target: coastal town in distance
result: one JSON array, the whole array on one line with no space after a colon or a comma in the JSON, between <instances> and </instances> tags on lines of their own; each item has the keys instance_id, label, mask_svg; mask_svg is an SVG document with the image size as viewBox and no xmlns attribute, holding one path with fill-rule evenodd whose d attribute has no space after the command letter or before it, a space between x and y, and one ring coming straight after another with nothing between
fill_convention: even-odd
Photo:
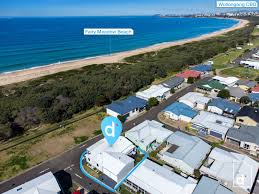
<instances>
[{"instance_id":1,"label":"coastal town in distance","mask_svg":"<svg viewBox=\"0 0 259 194\"><path fill-rule=\"evenodd\" d=\"M259 194L259 14L258 1L229 1L203 0L175 2L167 0L155 1L117 0L89 2L81 0L48 1L44 0L21 2L17 0L3 0L0 4L0 157L0 194L201 194Z\"/></svg>"}]
</instances>

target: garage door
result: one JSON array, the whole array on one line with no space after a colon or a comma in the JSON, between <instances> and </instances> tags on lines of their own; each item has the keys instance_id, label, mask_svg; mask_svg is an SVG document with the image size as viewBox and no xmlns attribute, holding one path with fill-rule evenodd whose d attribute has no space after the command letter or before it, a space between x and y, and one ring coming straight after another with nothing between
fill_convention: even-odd
<instances>
[{"instance_id":1,"label":"garage door","mask_svg":"<svg viewBox=\"0 0 259 194\"><path fill-rule=\"evenodd\" d=\"M240 142L234 139L232 139L228 137L227 136L227 141L232 144L239 146L240 146Z\"/></svg>"},{"instance_id":2,"label":"garage door","mask_svg":"<svg viewBox=\"0 0 259 194\"><path fill-rule=\"evenodd\" d=\"M222 134L212 131L210 131L210 135L218 138L222 139Z\"/></svg>"}]
</instances>

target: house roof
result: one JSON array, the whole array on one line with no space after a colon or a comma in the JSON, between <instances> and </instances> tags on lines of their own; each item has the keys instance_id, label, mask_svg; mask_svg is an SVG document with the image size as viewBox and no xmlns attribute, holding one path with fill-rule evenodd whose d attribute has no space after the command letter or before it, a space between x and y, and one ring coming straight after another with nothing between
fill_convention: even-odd
<instances>
[{"instance_id":1,"label":"house roof","mask_svg":"<svg viewBox=\"0 0 259 194\"><path fill-rule=\"evenodd\" d=\"M209 103L208 106L214 106L222 110L227 113L235 115L236 114L237 114L241 107L237 104L229 101L225 99L219 98L214 98L216 99L212 99Z\"/></svg>"},{"instance_id":2,"label":"house roof","mask_svg":"<svg viewBox=\"0 0 259 194\"><path fill-rule=\"evenodd\" d=\"M200 111L200 112L197 116L193 118L192 123L199 125L212 130L216 132L224 135L227 133L228 129L232 127L234 124L234 120L220 115L204 111Z\"/></svg>"},{"instance_id":3,"label":"house roof","mask_svg":"<svg viewBox=\"0 0 259 194\"><path fill-rule=\"evenodd\" d=\"M120 136L117 141L112 145L114 146L110 146L105 139L102 139L89 147L87 149L92 155L96 155L97 157L101 154L99 153L108 152L117 152L126 154L135 147L128 139L122 136Z\"/></svg>"},{"instance_id":4,"label":"house roof","mask_svg":"<svg viewBox=\"0 0 259 194\"><path fill-rule=\"evenodd\" d=\"M105 139L102 139L91 146L87 148L86 156L90 155L93 161L94 158L94 160L97 164L101 164L103 168L107 169L111 172L116 175L118 175L125 166L130 163L134 163L134 160L130 157L127 154L135 148L135 147L129 140L122 136L120 136L116 142L111 146L107 143Z\"/></svg>"},{"instance_id":5,"label":"house roof","mask_svg":"<svg viewBox=\"0 0 259 194\"><path fill-rule=\"evenodd\" d=\"M259 110L258 108L254 108L249 106L245 106L241 108L241 109L236 116L238 117L242 117L245 116L249 117L258 123L259 123Z\"/></svg>"},{"instance_id":6,"label":"house roof","mask_svg":"<svg viewBox=\"0 0 259 194\"><path fill-rule=\"evenodd\" d=\"M259 85L251 89L252 92L259 93Z\"/></svg>"},{"instance_id":7,"label":"house roof","mask_svg":"<svg viewBox=\"0 0 259 194\"><path fill-rule=\"evenodd\" d=\"M172 104L165 109L164 108L164 112L171 112L176 115L178 116L183 115L188 117L191 118L195 117L198 113L198 112L192 109L192 108L185 104L180 102L176 102Z\"/></svg>"},{"instance_id":8,"label":"house roof","mask_svg":"<svg viewBox=\"0 0 259 194\"><path fill-rule=\"evenodd\" d=\"M228 89L230 93L231 96L234 97L240 98L244 96L246 96L246 94L244 90L239 87L229 87Z\"/></svg>"},{"instance_id":9,"label":"house roof","mask_svg":"<svg viewBox=\"0 0 259 194\"><path fill-rule=\"evenodd\" d=\"M193 70L201 72L207 72L212 71L212 65L209 65L202 64L195 66L190 69Z\"/></svg>"},{"instance_id":10,"label":"house roof","mask_svg":"<svg viewBox=\"0 0 259 194\"><path fill-rule=\"evenodd\" d=\"M181 160L190 166L194 169L198 169L202 163L202 162L206 157L206 156L210 151L211 146L199 138L197 137L188 135L179 131L177 131L169 137L167 141L169 144L178 146L177 147L177 149L173 152L165 151L164 155Z\"/></svg>"},{"instance_id":11,"label":"house roof","mask_svg":"<svg viewBox=\"0 0 259 194\"><path fill-rule=\"evenodd\" d=\"M201 72L192 70L186 70L182 72L177 74L176 76L184 78L190 78L188 77L198 78L201 74Z\"/></svg>"},{"instance_id":12,"label":"house roof","mask_svg":"<svg viewBox=\"0 0 259 194\"><path fill-rule=\"evenodd\" d=\"M166 92L170 91L170 88L164 87L164 86L160 84L161 85L153 85L149 88L143 91L137 92L136 95L141 98L148 99L153 97L155 98L163 96Z\"/></svg>"},{"instance_id":13,"label":"house roof","mask_svg":"<svg viewBox=\"0 0 259 194\"><path fill-rule=\"evenodd\" d=\"M207 161L200 169L202 172L214 177L219 180L226 181L227 181L231 184L235 184L231 186L237 186L242 189L249 193L250 193L253 185L253 183L256 177L259 165L256 161L252 159L245 155L237 153L225 151L225 150L217 148L214 148L211 152L209 156ZM243 179L242 183L240 183L240 177L244 178ZM209 162L209 164L206 163Z\"/></svg>"},{"instance_id":14,"label":"house roof","mask_svg":"<svg viewBox=\"0 0 259 194\"><path fill-rule=\"evenodd\" d=\"M174 194L192 194L193 191L196 186L196 184L190 180L187 179L175 173L170 170L155 163L147 159L128 177L128 180L137 185L145 190L149 193L156 194L172 194L172 190Z\"/></svg>"},{"instance_id":15,"label":"house roof","mask_svg":"<svg viewBox=\"0 0 259 194\"><path fill-rule=\"evenodd\" d=\"M4 194L56 194L60 192L61 190L57 181L53 174L50 172L47 173L42 175L25 183L14 188L8 191L3 193Z\"/></svg>"},{"instance_id":16,"label":"house roof","mask_svg":"<svg viewBox=\"0 0 259 194\"><path fill-rule=\"evenodd\" d=\"M214 76L212 79L219 81L220 83L227 86L231 86L235 85L235 84L239 79L235 77L228 77Z\"/></svg>"},{"instance_id":17,"label":"house roof","mask_svg":"<svg viewBox=\"0 0 259 194\"><path fill-rule=\"evenodd\" d=\"M137 142L139 142L144 145L147 146L149 145L156 140L160 140L163 141L171 135L172 133L171 131L163 127L163 124L153 120L151 121L147 120L134 127L125 133L125 136L132 141L136 143Z\"/></svg>"},{"instance_id":18,"label":"house roof","mask_svg":"<svg viewBox=\"0 0 259 194\"><path fill-rule=\"evenodd\" d=\"M255 87L257 84L255 81L245 80L238 80L236 84L239 85L243 85L248 87L251 88Z\"/></svg>"},{"instance_id":19,"label":"house roof","mask_svg":"<svg viewBox=\"0 0 259 194\"><path fill-rule=\"evenodd\" d=\"M196 104L196 103L205 105L212 99L208 97L203 96L205 95L197 92L190 92L186 94L180 98L179 97L179 102L184 101L188 101L194 104Z\"/></svg>"},{"instance_id":20,"label":"house roof","mask_svg":"<svg viewBox=\"0 0 259 194\"><path fill-rule=\"evenodd\" d=\"M164 87L173 88L177 87L178 86L184 82L184 78L175 76L176 77L174 77L163 82L162 84Z\"/></svg>"},{"instance_id":21,"label":"house roof","mask_svg":"<svg viewBox=\"0 0 259 194\"><path fill-rule=\"evenodd\" d=\"M107 108L115 112L121 114L119 115L123 115L130 112L131 111L137 108L141 108L146 106L147 105L147 101L137 97L133 96L129 96L127 99L119 101L113 102L109 105L108 104Z\"/></svg>"},{"instance_id":22,"label":"house roof","mask_svg":"<svg viewBox=\"0 0 259 194\"><path fill-rule=\"evenodd\" d=\"M216 80L211 79L213 80L205 81L199 84L198 88L199 88L210 91L213 89L221 90L225 88L225 86L218 81Z\"/></svg>"},{"instance_id":23,"label":"house roof","mask_svg":"<svg viewBox=\"0 0 259 194\"><path fill-rule=\"evenodd\" d=\"M230 128L227 134L227 136L231 137L240 141L248 142L257 144L258 146L259 144L259 127L250 126L242 125L239 129L235 128Z\"/></svg>"},{"instance_id":24,"label":"house roof","mask_svg":"<svg viewBox=\"0 0 259 194\"><path fill-rule=\"evenodd\" d=\"M259 93L252 93L248 94L249 99L253 102L259 101Z\"/></svg>"},{"instance_id":25,"label":"house roof","mask_svg":"<svg viewBox=\"0 0 259 194\"><path fill-rule=\"evenodd\" d=\"M233 194L235 193L231 191L225 187L220 184L220 182L214 179L206 177L207 176L202 176L202 177L195 189L193 193L194 194L227 194Z\"/></svg>"},{"instance_id":26,"label":"house roof","mask_svg":"<svg viewBox=\"0 0 259 194\"><path fill-rule=\"evenodd\" d=\"M120 173L127 164L134 163L134 159L130 157L125 154L118 152L103 152L103 158L102 163L103 167L107 169L114 174L117 175Z\"/></svg>"}]
</instances>

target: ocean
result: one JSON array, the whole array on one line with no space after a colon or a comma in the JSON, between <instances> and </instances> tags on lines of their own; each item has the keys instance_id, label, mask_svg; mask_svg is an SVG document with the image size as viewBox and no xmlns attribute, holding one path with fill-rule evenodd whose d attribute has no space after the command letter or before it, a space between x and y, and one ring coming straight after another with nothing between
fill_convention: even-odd
<instances>
[{"instance_id":1,"label":"ocean","mask_svg":"<svg viewBox=\"0 0 259 194\"><path fill-rule=\"evenodd\" d=\"M13 71L36 67L60 62L97 56L123 51L131 50L165 42L180 40L196 37L230 27L237 24L237 20L209 18L162 18L155 16L121 16L107 17L102 16L98 17L62 17L8 18L0 18L0 73ZM83 31L84 28L130 28L134 29L134 36L84 36Z\"/></svg>"}]
</instances>

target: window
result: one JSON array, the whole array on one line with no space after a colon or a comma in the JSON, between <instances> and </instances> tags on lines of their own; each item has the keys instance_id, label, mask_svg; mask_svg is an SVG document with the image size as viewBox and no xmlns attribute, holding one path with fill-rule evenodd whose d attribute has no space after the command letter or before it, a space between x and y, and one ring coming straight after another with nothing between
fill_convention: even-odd
<instances>
[{"instance_id":1,"label":"window","mask_svg":"<svg viewBox=\"0 0 259 194\"><path fill-rule=\"evenodd\" d=\"M247 149L251 148L250 147L250 145L246 144L244 144L244 148Z\"/></svg>"},{"instance_id":2,"label":"window","mask_svg":"<svg viewBox=\"0 0 259 194\"><path fill-rule=\"evenodd\" d=\"M239 119L239 122L244 122L244 120L243 119Z\"/></svg>"}]
</instances>

